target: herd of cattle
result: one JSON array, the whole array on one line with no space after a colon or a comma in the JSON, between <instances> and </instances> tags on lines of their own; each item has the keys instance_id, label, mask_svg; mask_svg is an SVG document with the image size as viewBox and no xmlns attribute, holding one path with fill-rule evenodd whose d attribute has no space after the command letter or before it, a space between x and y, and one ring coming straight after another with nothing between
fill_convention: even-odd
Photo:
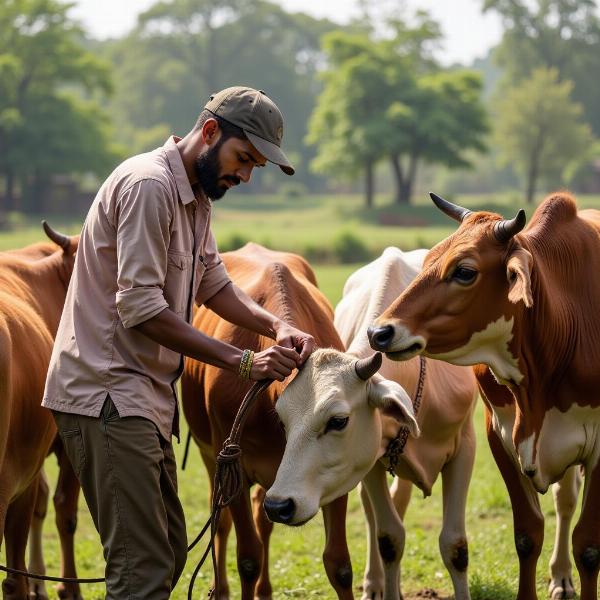
<instances>
[{"instance_id":1,"label":"herd of cattle","mask_svg":"<svg viewBox=\"0 0 600 600\"><path fill-rule=\"evenodd\" d=\"M537 495L553 487L558 529L550 567L550 598L574 598L570 545L581 583L580 600L596 600L600 553L600 322L600 279L592 268L600 255L600 211L578 210L573 197L561 192L544 199L526 228L522 210L510 221L490 212L473 212L432 195L435 205L461 224L455 233L429 251L404 252L392 247L350 277L335 313L320 290L309 264L297 255L272 251L252 243L222 256L232 280L266 309L314 336L318 347L302 369L284 383L275 382L259 398L246 423L242 439L245 489L222 515L215 540L221 600L230 598L225 556L230 525L236 528L238 570L243 600L272 598L268 554L273 522L302 526L322 508L325 528L324 568L338 599L353 599L352 571L345 530L347 493L359 484L368 527L368 554L362 588L363 600L401 599L400 563L405 543L404 517L413 484L427 496L441 473L443 490L443 523L439 538L440 554L450 575L456 600L468 600L468 546L465 524L466 501L475 455L473 411L479 393L485 405L488 442L512 500L515 545L520 567L517 600L536 600L536 568L543 544L544 518ZM48 453L56 452L61 470L54 498L62 552L61 575L76 577L73 547L79 485L61 449L51 414L40 406L46 371L79 241L45 229L52 242L0 253L0 527L9 568L26 569L25 552L29 535L29 571L43 573L41 528L49 493L42 467ZM232 374L191 359L186 361L182 382L182 408L212 482L217 455L229 433L247 384ZM195 313L194 326L235 346L262 349L274 342L230 324L202 306ZM1 585L4 599L48 598L43 582L9 574ZM570 525L582 480L585 484L582 511L569 542ZM60 584L59 597L75 600L82 598L78 585ZM387 470L396 475L388 488Z\"/></svg>"}]
</instances>

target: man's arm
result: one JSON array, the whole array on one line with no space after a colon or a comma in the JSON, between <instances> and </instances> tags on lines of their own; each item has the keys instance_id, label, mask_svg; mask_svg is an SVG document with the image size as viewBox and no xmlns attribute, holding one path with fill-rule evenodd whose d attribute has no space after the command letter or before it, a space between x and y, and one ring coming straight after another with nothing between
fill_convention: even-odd
<instances>
[{"instance_id":1,"label":"man's arm","mask_svg":"<svg viewBox=\"0 0 600 600\"><path fill-rule=\"evenodd\" d=\"M196 329L167 308L155 316L133 327L156 342L174 351L212 365L238 373L243 351L231 345L206 335ZM250 378L254 380L267 379L275 379L281 381L290 374L297 365L297 355L295 350L279 346L274 346L266 350L255 354Z\"/></svg>"},{"instance_id":2,"label":"man's arm","mask_svg":"<svg viewBox=\"0 0 600 600\"><path fill-rule=\"evenodd\" d=\"M294 349L299 353L297 366L302 365L314 349L315 342L312 336L286 323L260 306L242 290L232 283L225 286L204 303L208 308L226 320L230 322L275 340L283 347Z\"/></svg>"}]
</instances>

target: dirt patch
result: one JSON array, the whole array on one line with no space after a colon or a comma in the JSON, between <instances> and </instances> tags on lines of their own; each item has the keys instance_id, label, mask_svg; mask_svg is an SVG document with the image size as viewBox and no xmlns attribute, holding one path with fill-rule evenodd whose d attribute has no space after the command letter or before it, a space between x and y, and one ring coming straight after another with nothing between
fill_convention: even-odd
<instances>
[{"instance_id":1,"label":"dirt patch","mask_svg":"<svg viewBox=\"0 0 600 600\"><path fill-rule=\"evenodd\" d=\"M443 600L451 600L452 597L438 594L438 592L433 589L429 588L424 588L424 589L408 594L403 594L403 600L422 600L426 599Z\"/></svg>"}]
</instances>

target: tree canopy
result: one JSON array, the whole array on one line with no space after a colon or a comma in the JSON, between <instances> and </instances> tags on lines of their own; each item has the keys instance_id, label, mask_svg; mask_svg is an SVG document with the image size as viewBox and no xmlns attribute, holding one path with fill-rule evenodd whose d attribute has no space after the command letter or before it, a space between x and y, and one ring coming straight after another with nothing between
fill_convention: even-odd
<instances>
[{"instance_id":1,"label":"tree canopy","mask_svg":"<svg viewBox=\"0 0 600 600\"><path fill-rule=\"evenodd\" d=\"M471 148L482 152L485 148L483 139L487 129L486 115L481 99L482 84L479 75L468 71L443 71L426 52L426 42L437 39L439 33L425 17L414 29L397 19L390 23L394 37L378 39L367 33L336 32L325 37L323 47L330 66L323 76L324 87L310 121L308 141L319 148L313 166L317 171L331 175L359 176L365 174L367 205L373 202L373 168L383 158L390 159L396 183L396 201L409 202L420 162L445 164L449 166L469 166L465 153Z\"/></svg>"},{"instance_id":2,"label":"tree canopy","mask_svg":"<svg viewBox=\"0 0 600 600\"><path fill-rule=\"evenodd\" d=\"M496 11L502 18L505 29L503 38L496 52L496 59L504 71L504 77L499 89L504 90L506 86L529 77L536 68L555 69L561 81L569 80L573 82L572 98L583 106L586 121L590 123L596 135L600 137L600 84L592 80L600 70L600 20L597 13L597 1L591 0L483 0L484 11Z\"/></svg>"},{"instance_id":3,"label":"tree canopy","mask_svg":"<svg viewBox=\"0 0 600 600\"><path fill-rule=\"evenodd\" d=\"M20 184L25 205L31 209L40 208L49 177L55 173L94 172L100 175L105 173L120 156L110 140L108 115L99 108L95 94L107 95L111 89L108 65L81 46L81 30L66 16L69 6L53 0L5 0L0 16L0 172L5 177L7 209L13 204L15 184Z\"/></svg>"},{"instance_id":4,"label":"tree canopy","mask_svg":"<svg viewBox=\"0 0 600 600\"><path fill-rule=\"evenodd\" d=\"M582 120L582 107L571 99L573 84L569 81L559 81L557 69L535 69L530 78L508 90L498 102L497 107L496 140L501 153L501 159L504 164L512 164L521 175L526 187L526 199L529 204L533 201L539 180L544 178L554 185L564 184L566 174L573 163L586 153L592 142L591 128Z\"/></svg>"}]
</instances>

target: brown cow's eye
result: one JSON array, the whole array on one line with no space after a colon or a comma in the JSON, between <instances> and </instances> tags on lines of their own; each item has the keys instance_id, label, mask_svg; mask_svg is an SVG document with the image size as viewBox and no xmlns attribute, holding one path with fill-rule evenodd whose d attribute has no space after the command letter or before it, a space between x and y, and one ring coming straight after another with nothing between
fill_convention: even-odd
<instances>
[{"instance_id":1,"label":"brown cow's eye","mask_svg":"<svg viewBox=\"0 0 600 600\"><path fill-rule=\"evenodd\" d=\"M331 417L328 421L325 430L325 434L329 431L340 431L344 429L347 425L350 417Z\"/></svg>"},{"instance_id":2,"label":"brown cow's eye","mask_svg":"<svg viewBox=\"0 0 600 600\"><path fill-rule=\"evenodd\" d=\"M457 266L452 274L451 279L459 283L464 284L468 284L472 283L475 279L477 275L477 271L471 268L463 266Z\"/></svg>"}]
</instances>

